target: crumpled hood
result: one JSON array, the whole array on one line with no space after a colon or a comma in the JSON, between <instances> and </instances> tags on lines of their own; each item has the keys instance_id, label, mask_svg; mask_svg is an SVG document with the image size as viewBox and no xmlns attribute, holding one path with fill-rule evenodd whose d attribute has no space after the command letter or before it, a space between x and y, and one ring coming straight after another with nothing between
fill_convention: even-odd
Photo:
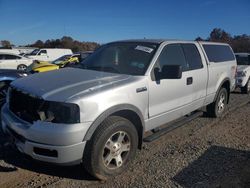
<instances>
[{"instance_id":1,"label":"crumpled hood","mask_svg":"<svg viewBox=\"0 0 250 188\"><path fill-rule=\"evenodd\" d=\"M237 68L237 72L247 71L245 70L250 69L250 66L248 65L238 65Z\"/></svg>"},{"instance_id":2,"label":"crumpled hood","mask_svg":"<svg viewBox=\"0 0 250 188\"><path fill-rule=\"evenodd\" d=\"M102 89L104 87L109 86L120 81L127 79L132 76L97 71L81 69L73 68L65 68L57 70L41 73L31 75L27 77L19 79L15 81L10 84L15 88L19 89L22 91L38 97L41 97L46 100L59 101L65 101L79 94L91 92Z\"/></svg>"}]
</instances>

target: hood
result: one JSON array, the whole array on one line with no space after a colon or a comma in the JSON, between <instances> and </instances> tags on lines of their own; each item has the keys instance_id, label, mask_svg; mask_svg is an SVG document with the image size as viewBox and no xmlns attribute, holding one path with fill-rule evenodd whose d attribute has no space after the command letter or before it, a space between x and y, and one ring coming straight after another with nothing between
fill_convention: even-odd
<instances>
[{"instance_id":1,"label":"hood","mask_svg":"<svg viewBox=\"0 0 250 188\"><path fill-rule=\"evenodd\" d=\"M21 70L11 69L0 69L0 80L15 80L15 79L23 77L29 75L29 73L25 71Z\"/></svg>"},{"instance_id":2,"label":"hood","mask_svg":"<svg viewBox=\"0 0 250 188\"><path fill-rule=\"evenodd\" d=\"M61 102L68 100L73 97L77 95L96 91L97 90L103 89L103 87L111 86L115 83L127 79L132 76L97 71L81 69L73 68L66 68L57 70L41 73L34 74L24 78L14 81L11 85L16 88L35 96L40 97L46 100L56 101Z\"/></svg>"},{"instance_id":3,"label":"hood","mask_svg":"<svg viewBox=\"0 0 250 188\"><path fill-rule=\"evenodd\" d=\"M241 72L246 70L250 68L250 66L248 65L238 65L237 68L237 72Z\"/></svg>"},{"instance_id":4,"label":"hood","mask_svg":"<svg viewBox=\"0 0 250 188\"><path fill-rule=\"evenodd\" d=\"M27 73L23 70L11 69L0 69L0 74L14 73Z\"/></svg>"}]
</instances>

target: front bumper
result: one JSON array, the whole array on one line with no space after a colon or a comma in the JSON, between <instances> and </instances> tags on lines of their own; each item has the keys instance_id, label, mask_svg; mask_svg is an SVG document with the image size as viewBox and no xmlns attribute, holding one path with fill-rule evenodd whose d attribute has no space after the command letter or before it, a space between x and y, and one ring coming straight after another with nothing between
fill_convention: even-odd
<instances>
[{"instance_id":1,"label":"front bumper","mask_svg":"<svg viewBox=\"0 0 250 188\"><path fill-rule=\"evenodd\" d=\"M244 87L246 84L248 80L247 77L236 77L236 87Z\"/></svg>"},{"instance_id":2,"label":"front bumper","mask_svg":"<svg viewBox=\"0 0 250 188\"><path fill-rule=\"evenodd\" d=\"M37 160L51 163L60 164L73 164L80 163L82 159L86 143L83 139L91 123L67 124L57 124L46 122L37 121L32 124L23 121L13 114L7 107L7 105L4 105L1 112L2 122L2 128L4 133L8 135L16 146L19 151Z\"/></svg>"}]
</instances>

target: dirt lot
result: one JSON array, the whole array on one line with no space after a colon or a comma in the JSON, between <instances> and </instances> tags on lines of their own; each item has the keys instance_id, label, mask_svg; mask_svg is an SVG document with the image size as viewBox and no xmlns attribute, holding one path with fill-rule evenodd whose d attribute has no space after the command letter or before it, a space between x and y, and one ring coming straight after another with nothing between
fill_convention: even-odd
<instances>
[{"instance_id":1,"label":"dirt lot","mask_svg":"<svg viewBox=\"0 0 250 188\"><path fill-rule=\"evenodd\" d=\"M250 99L249 95L242 95L238 93L234 93L231 98L228 113L223 118L217 119L209 118L205 115L167 134L155 141L150 143L144 143L143 148L138 154L135 160L127 172L106 182L101 182L92 178L83 170L81 166L69 167L61 167L43 164L32 161L25 158L10 147L0 132L0 187L250 187Z\"/></svg>"}]
</instances>

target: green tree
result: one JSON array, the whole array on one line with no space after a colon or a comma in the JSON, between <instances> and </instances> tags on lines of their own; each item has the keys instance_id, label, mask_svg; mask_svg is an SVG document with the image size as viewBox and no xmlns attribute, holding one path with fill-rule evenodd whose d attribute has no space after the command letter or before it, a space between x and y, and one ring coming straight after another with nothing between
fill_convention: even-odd
<instances>
[{"instance_id":1,"label":"green tree","mask_svg":"<svg viewBox=\"0 0 250 188\"><path fill-rule=\"evenodd\" d=\"M1 46L4 48L11 48L13 46L10 41L6 40L2 40L1 42Z\"/></svg>"}]
</instances>

